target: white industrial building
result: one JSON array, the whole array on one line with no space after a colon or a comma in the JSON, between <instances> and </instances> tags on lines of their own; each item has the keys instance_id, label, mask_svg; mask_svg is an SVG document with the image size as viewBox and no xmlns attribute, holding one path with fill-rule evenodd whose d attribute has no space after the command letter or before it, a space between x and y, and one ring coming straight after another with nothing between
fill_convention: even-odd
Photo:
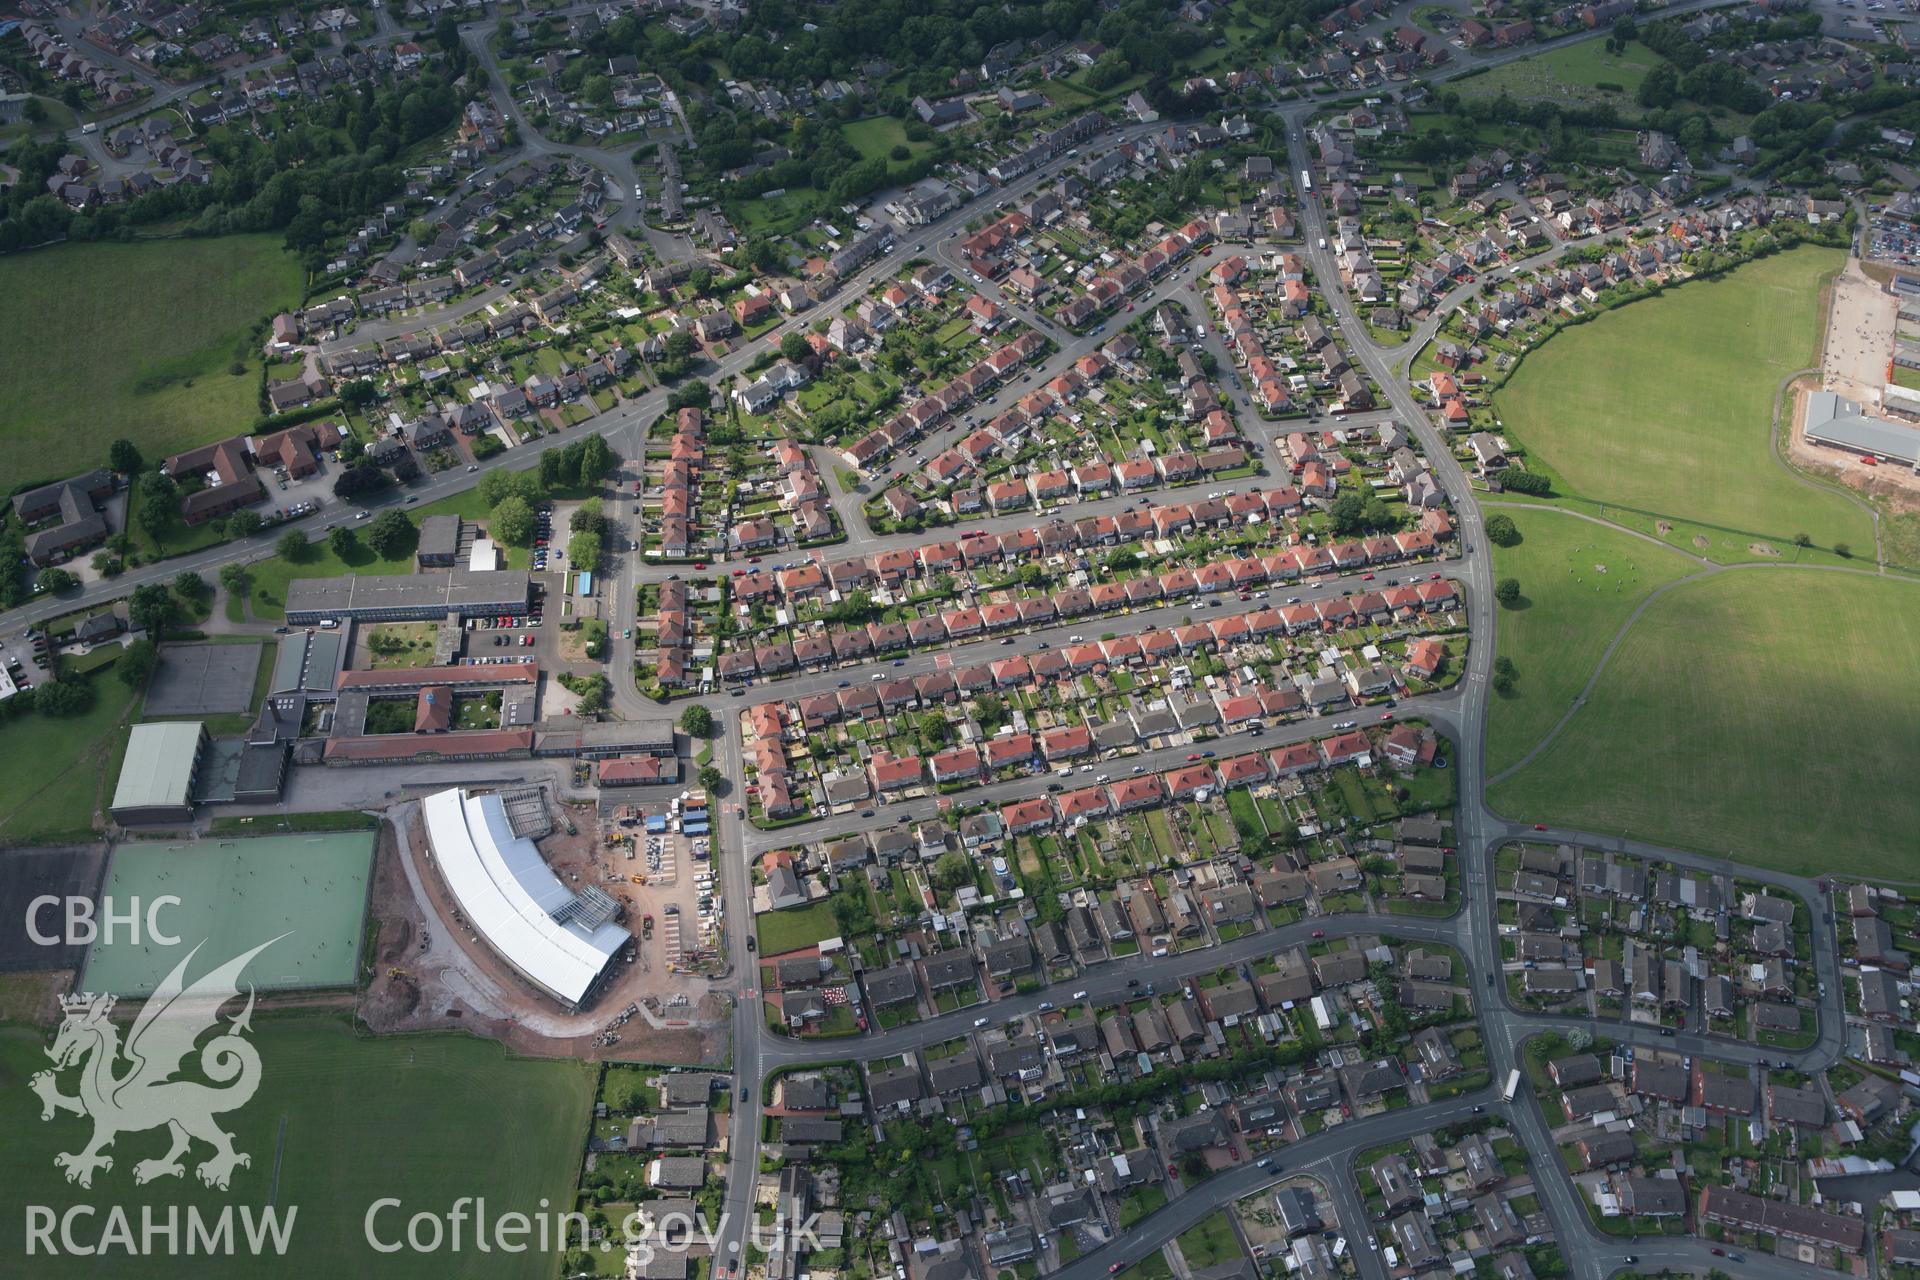
<instances>
[{"instance_id":1,"label":"white industrial building","mask_svg":"<svg viewBox=\"0 0 1920 1280\"><path fill-rule=\"evenodd\" d=\"M566 887L544 861L533 841L515 833L499 794L472 795L456 787L427 797L422 804L426 829L442 877L474 931L530 983L571 1010L583 1005L614 957L630 941L630 934L614 918L618 908L612 897L591 886L577 894Z\"/></svg>"}]
</instances>

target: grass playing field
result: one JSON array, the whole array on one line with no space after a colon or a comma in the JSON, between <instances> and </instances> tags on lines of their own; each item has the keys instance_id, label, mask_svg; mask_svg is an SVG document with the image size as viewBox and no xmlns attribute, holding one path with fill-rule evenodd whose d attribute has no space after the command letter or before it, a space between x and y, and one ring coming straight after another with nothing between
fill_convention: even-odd
<instances>
[{"instance_id":1,"label":"grass playing field","mask_svg":"<svg viewBox=\"0 0 1920 1280\"><path fill-rule=\"evenodd\" d=\"M252 327L300 301L302 270L274 235L120 244L73 244L8 256L0 265L0 349L19 357L0 362L0 473L16 483L61 477L105 463L107 444L121 435L133 440L150 461L244 428L258 417L258 346ZM227 370L237 357L248 366L240 377Z\"/></svg>"},{"instance_id":2,"label":"grass playing field","mask_svg":"<svg viewBox=\"0 0 1920 1280\"><path fill-rule=\"evenodd\" d=\"M1505 814L1733 856L1739 861L1811 874L1845 865L1867 875L1919 879L1912 833L1920 823L1920 793L1912 785L1912 765L1920 753L1920 588L1900 580L1786 568L1734 570L1675 587L1649 606L1610 661L1590 700L1534 763L1488 792L1491 806Z\"/></svg>"},{"instance_id":3,"label":"grass playing field","mask_svg":"<svg viewBox=\"0 0 1920 1280\"><path fill-rule=\"evenodd\" d=\"M1619 55L1607 53L1602 41L1588 40L1492 69L1485 74L1457 81L1454 86L1463 97L1495 98L1503 92L1516 99L1570 101L1588 104L1610 101L1622 106L1631 102L1645 76L1661 60L1657 54L1635 42ZM1602 85L1619 86L1603 90Z\"/></svg>"},{"instance_id":4,"label":"grass playing field","mask_svg":"<svg viewBox=\"0 0 1920 1280\"><path fill-rule=\"evenodd\" d=\"M1802 485L1777 461L1768 444L1773 401L1780 378L1813 362L1820 318L1819 286L1842 261L1838 251L1804 247L1745 266L1723 280L1696 282L1607 314L1534 350L1494 401L1505 427L1558 474L1568 492L1583 498L1736 531L1734 554L1717 558L1762 558L1740 552L1749 535L1788 548L1795 534L1805 533L1821 548L1846 543L1859 555L1868 554L1874 541L1867 517L1839 496Z\"/></svg>"},{"instance_id":5,"label":"grass playing field","mask_svg":"<svg viewBox=\"0 0 1920 1280\"><path fill-rule=\"evenodd\" d=\"M110 900L150 902L165 894L179 898L179 905L166 909L161 926L180 941L172 945L121 936L94 944L76 986L83 990L135 996L150 994L186 954L201 946L186 982L269 939L278 939L251 962L245 978L260 990L352 986L356 979L373 849L371 832L272 836L180 845L126 843L115 847L103 891Z\"/></svg>"},{"instance_id":6,"label":"grass playing field","mask_svg":"<svg viewBox=\"0 0 1920 1280\"><path fill-rule=\"evenodd\" d=\"M1518 546L1493 549L1497 575L1518 578L1524 595L1521 608L1500 608L1497 619L1497 655L1512 659L1519 673L1513 692L1492 696L1486 747L1486 771L1490 777L1518 761L1555 725L1584 685L1608 643L1642 600L1656 587L1699 569L1697 563L1642 540L1570 514L1487 505L1487 512L1505 511L1523 535Z\"/></svg>"},{"instance_id":7,"label":"grass playing field","mask_svg":"<svg viewBox=\"0 0 1920 1280\"><path fill-rule=\"evenodd\" d=\"M8 762L0 772L0 842L22 844L88 837L96 803L105 804L129 735L125 718L137 695L108 668L89 677L96 694L95 706L85 715L72 718L54 718L35 714L15 717L0 725L0 758Z\"/></svg>"},{"instance_id":8,"label":"grass playing field","mask_svg":"<svg viewBox=\"0 0 1920 1280\"><path fill-rule=\"evenodd\" d=\"M252 1039L262 1064L259 1091L245 1106L218 1117L252 1165L238 1170L227 1193L202 1187L192 1172L209 1150L197 1145L185 1176L134 1186L132 1166L166 1151L164 1131L122 1133L112 1148L115 1164L87 1190L68 1184L52 1163L55 1154L80 1150L90 1131L89 1123L66 1113L44 1123L26 1077L47 1065L41 1032L0 1027L0 1123L7 1135L0 1166L0 1257L23 1258L25 1206L124 1205L138 1225L140 1205L195 1205L208 1214L227 1204L297 1209L288 1256L117 1258L36 1257L31 1274L49 1279L135 1273L147 1280L266 1280L285 1276L460 1277L469 1280L548 1280L558 1269L554 1254L476 1252L469 1232L463 1251L377 1253L367 1244L362 1222L374 1200L395 1196L404 1205L375 1219L380 1239L404 1238L406 1218L419 1211L445 1215L458 1197L484 1196L489 1217L570 1205L596 1077L585 1063L512 1059L501 1046L458 1034L369 1039L355 1035L344 1018L327 1015L256 1016ZM71 1070L60 1081L63 1093L75 1092Z\"/></svg>"}]
</instances>

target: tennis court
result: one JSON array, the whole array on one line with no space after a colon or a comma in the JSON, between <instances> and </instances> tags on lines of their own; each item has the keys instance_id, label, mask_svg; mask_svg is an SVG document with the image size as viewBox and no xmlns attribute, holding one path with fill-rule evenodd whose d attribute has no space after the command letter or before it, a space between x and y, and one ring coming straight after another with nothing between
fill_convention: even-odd
<instances>
[{"instance_id":1,"label":"tennis court","mask_svg":"<svg viewBox=\"0 0 1920 1280\"><path fill-rule=\"evenodd\" d=\"M251 708L256 675L263 653L259 643L204 643L169 643L161 648L160 660L150 682L145 713L148 717L192 716L245 713Z\"/></svg>"},{"instance_id":2,"label":"tennis court","mask_svg":"<svg viewBox=\"0 0 1920 1280\"><path fill-rule=\"evenodd\" d=\"M269 939L280 939L253 960L245 977L261 991L349 986L355 982L371 873L374 838L372 832L278 836L169 845L121 844L112 853L102 895L122 909L169 894L181 901L160 909L157 926L179 941L166 946L143 935L136 941L120 935L92 946L77 989L126 996L147 996L196 944L202 948L186 976L189 981Z\"/></svg>"}]
</instances>

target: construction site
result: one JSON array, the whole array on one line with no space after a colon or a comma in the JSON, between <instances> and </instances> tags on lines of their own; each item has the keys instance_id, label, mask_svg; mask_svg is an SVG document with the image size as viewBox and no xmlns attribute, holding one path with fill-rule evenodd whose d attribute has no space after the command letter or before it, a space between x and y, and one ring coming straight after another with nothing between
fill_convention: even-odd
<instances>
[{"instance_id":1,"label":"construction site","mask_svg":"<svg viewBox=\"0 0 1920 1280\"><path fill-rule=\"evenodd\" d=\"M698 791L595 805L560 797L545 785L461 794L467 804L496 817L499 841L540 862L511 874L549 877L535 895L556 922L604 950L603 966L575 1001L538 975L469 889L455 890L462 873L428 812L439 796L394 807L382 835L372 897L379 928L374 976L361 1003L364 1020L381 1032L458 1026L508 1042L521 1052L594 1058L644 1055L651 1061L693 1064L723 1060L731 998L713 991L726 976L723 902L716 889L706 798Z\"/></svg>"}]
</instances>

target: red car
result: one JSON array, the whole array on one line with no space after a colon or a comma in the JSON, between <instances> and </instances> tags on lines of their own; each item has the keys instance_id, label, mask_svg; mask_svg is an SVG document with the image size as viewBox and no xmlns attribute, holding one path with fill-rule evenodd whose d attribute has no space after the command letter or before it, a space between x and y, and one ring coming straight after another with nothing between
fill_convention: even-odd
<instances>
[{"instance_id":1,"label":"red car","mask_svg":"<svg viewBox=\"0 0 1920 1280\"><path fill-rule=\"evenodd\" d=\"M1393 715L1391 711L1381 713L1380 720L1384 722L1393 720Z\"/></svg>"},{"instance_id":2,"label":"red car","mask_svg":"<svg viewBox=\"0 0 1920 1280\"><path fill-rule=\"evenodd\" d=\"M1189 761L1196 761L1201 759L1203 757L1198 753L1189 753L1186 758Z\"/></svg>"},{"instance_id":3,"label":"red car","mask_svg":"<svg viewBox=\"0 0 1920 1280\"><path fill-rule=\"evenodd\" d=\"M705 562L696 562L693 566L694 569L699 570L704 570L708 568L708 564Z\"/></svg>"},{"instance_id":4,"label":"red car","mask_svg":"<svg viewBox=\"0 0 1920 1280\"><path fill-rule=\"evenodd\" d=\"M1726 1256L1724 1248L1714 1247L1710 1251L1713 1256L1722 1257Z\"/></svg>"},{"instance_id":5,"label":"red car","mask_svg":"<svg viewBox=\"0 0 1920 1280\"><path fill-rule=\"evenodd\" d=\"M1375 579L1375 574L1371 572L1362 575L1362 581L1371 581Z\"/></svg>"},{"instance_id":6,"label":"red car","mask_svg":"<svg viewBox=\"0 0 1920 1280\"><path fill-rule=\"evenodd\" d=\"M1545 823L1537 823L1532 827L1536 831L1545 831L1548 829Z\"/></svg>"},{"instance_id":7,"label":"red car","mask_svg":"<svg viewBox=\"0 0 1920 1280\"><path fill-rule=\"evenodd\" d=\"M1310 936L1315 939L1320 939L1325 937L1325 930L1313 930Z\"/></svg>"},{"instance_id":8,"label":"red car","mask_svg":"<svg viewBox=\"0 0 1920 1280\"><path fill-rule=\"evenodd\" d=\"M1169 1176L1177 1176L1178 1172L1177 1166L1170 1161L1167 1166L1167 1172Z\"/></svg>"},{"instance_id":9,"label":"red car","mask_svg":"<svg viewBox=\"0 0 1920 1280\"><path fill-rule=\"evenodd\" d=\"M1124 1264L1117 1262L1110 1265L1108 1269L1108 1275L1117 1274L1122 1268Z\"/></svg>"},{"instance_id":10,"label":"red car","mask_svg":"<svg viewBox=\"0 0 1920 1280\"><path fill-rule=\"evenodd\" d=\"M738 577L739 576L745 576L746 570L738 568L732 571L732 576Z\"/></svg>"},{"instance_id":11,"label":"red car","mask_svg":"<svg viewBox=\"0 0 1920 1280\"><path fill-rule=\"evenodd\" d=\"M748 562L750 564L759 564L762 558L756 555L749 557Z\"/></svg>"},{"instance_id":12,"label":"red car","mask_svg":"<svg viewBox=\"0 0 1920 1280\"><path fill-rule=\"evenodd\" d=\"M1441 579L1443 575L1439 572L1434 572L1429 575L1431 580L1437 581Z\"/></svg>"},{"instance_id":13,"label":"red car","mask_svg":"<svg viewBox=\"0 0 1920 1280\"><path fill-rule=\"evenodd\" d=\"M1237 1147L1229 1144L1228 1149L1230 1158L1236 1160L1239 1158Z\"/></svg>"}]
</instances>

